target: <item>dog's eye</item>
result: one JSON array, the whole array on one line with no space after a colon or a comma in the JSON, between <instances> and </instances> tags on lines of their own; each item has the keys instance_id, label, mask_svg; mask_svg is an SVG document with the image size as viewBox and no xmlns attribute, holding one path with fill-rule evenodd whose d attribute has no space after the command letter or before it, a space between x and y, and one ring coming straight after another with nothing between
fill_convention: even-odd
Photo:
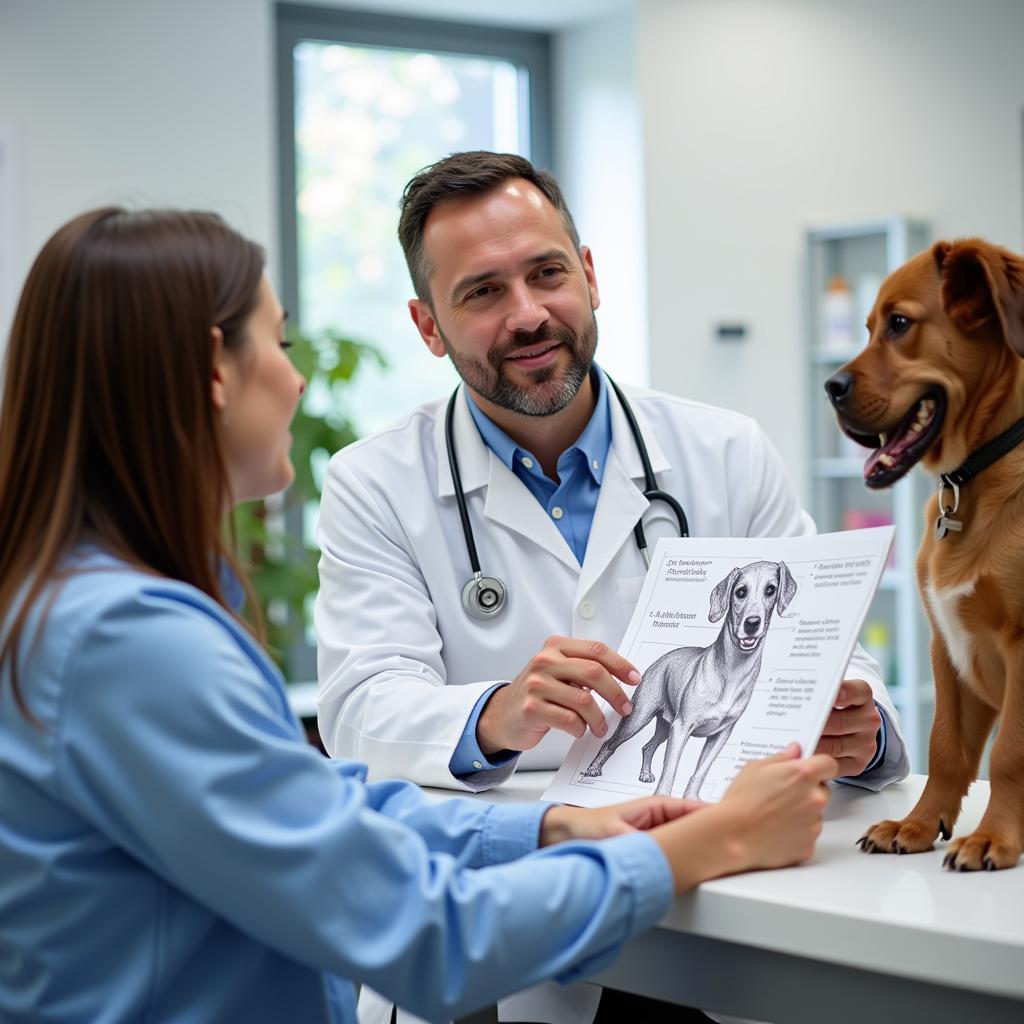
<instances>
[{"instance_id":1,"label":"dog's eye","mask_svg":"<svg viewBox=\"0 0 1024 1024\"><path fill-rule=\"evenodd\" d=\"M897 337L906 333L909 329L913 322L909 317L893 311L888 318L888 331L891 336Z\"/></svg>"},{"instance_id":2,"label":"dog's eye","mask_svg":"<svg viewBox=\"0 0 1024 1024\"><path fill-rule=\"evenodd\" d=\"M765 596L770 597L774 595L776 591L776 586L772 584L768 584L765 589Z\"/></svg>"},{"instance_id":3,"label":"dog's eye","mask_svg":"<svg viewBox=\"0 0 1024 1024\"><path fill-rule=\"evenodd\" d=\"M734 592L734 596L740 600L744 599L747 595L747 589L745 585L740 585Z\"/></svg>"}]
</instances>

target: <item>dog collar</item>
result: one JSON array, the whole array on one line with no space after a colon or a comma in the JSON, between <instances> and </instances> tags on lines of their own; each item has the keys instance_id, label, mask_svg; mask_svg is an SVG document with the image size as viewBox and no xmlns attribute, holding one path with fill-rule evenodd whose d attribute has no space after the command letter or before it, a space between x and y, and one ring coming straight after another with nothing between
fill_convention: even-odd
<instances>
[{"instance_id":1,"label":"dog collar","mask_svg":"<svg viewBox=\"0 0 1024 1024\"><path fill-rule=\"evenodd\" d=\"M942 540L950 531L961 532L964 525L954 517L960 505L960 487L1020 444L1024 439L1024 419L1021 419L971 454L961 465L949 473L941 474L938 479L938 503L940 511L935 527L936 539ZM953 498L952 505L946 502L946 491L952 491Z\"/></svg>"}]
</instances>

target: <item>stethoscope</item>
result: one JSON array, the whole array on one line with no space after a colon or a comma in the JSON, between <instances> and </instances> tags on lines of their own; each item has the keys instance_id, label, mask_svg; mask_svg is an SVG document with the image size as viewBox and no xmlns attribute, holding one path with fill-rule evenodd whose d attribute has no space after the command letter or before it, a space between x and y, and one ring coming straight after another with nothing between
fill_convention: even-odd
<instances>
[{"instance_id":1,"label":"stethoscope","mask_svg":"<svg viewBox=\"0 0 1024 1024\"><path fill-rule=\"evenodd\" d=\"M466 546L473 575L465 584L462 591L462 603L467 614L473 619L488 620L497 616L507 604L507 588L499 578L482 574L461 480L454 440L454 413L459 387L455 387L447 406L445 420L445 437L448 460ZM606 373L606 379L612 388L625 415L642 463L645 481L643 495L649 503L660 501L668 505L677 520L680 537L688 537L688 522L682 506L674 497L658 488L645 443L634 414L622 390ZM650 567L650 557L641 518L634 526L634 536L646 567Z\"/></svg>"}]
</instances>

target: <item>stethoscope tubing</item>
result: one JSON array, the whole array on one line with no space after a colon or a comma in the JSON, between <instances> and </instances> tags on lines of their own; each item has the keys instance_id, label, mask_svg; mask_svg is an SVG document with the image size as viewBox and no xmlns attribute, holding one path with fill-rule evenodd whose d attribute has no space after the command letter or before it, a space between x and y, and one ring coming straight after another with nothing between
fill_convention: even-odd
<instances>
[{"instance_id":1,"label":"stethoscope tubing","mask_svg":"<svg viewBox=\"0 0 1024 1024\"><path fill-rule=\"evenodd\" d=\"M463 588L463 602L466 610L472 617L484 619L494 616L503 608L507 598L507 589L497 577L483 577L462 484L454 439L454 410L461 383L453 392L447 404L445 416L445 435L446 451L460 520L473 577ZM680 537L689 537L688 521L681 504L671 495L659 489L642 434L632 409L622 390L608 374L604 376L613 390L626 418L642 464L644 476L644 496L650 505L659 500L670 508L676 518ZM634 526L634 536L646 567L650 567L650 557L641 517ZM495 593L500 594L492 603L484 604L483 597Z\"/></svg>"}]
</instances>

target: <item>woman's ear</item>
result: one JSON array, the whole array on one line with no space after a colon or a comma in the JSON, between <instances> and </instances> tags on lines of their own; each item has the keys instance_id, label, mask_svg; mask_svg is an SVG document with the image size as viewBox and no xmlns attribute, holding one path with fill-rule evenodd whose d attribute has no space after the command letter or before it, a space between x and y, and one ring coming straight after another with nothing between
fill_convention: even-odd
<instances>
[{"instance_id":1,"label":"woman's ear","mask_svg":"<svg viewBox=\"0 0 1024 1024\"><path fill-rule=\"evenodd\" d=\"M211 399L213 407L217 414L223 414L227 406L227 390L226 386L227 370L225 363L226 358L223 331L218 327L214 326L210 328L211 356Z\"/></svg>"}]
</instances>

